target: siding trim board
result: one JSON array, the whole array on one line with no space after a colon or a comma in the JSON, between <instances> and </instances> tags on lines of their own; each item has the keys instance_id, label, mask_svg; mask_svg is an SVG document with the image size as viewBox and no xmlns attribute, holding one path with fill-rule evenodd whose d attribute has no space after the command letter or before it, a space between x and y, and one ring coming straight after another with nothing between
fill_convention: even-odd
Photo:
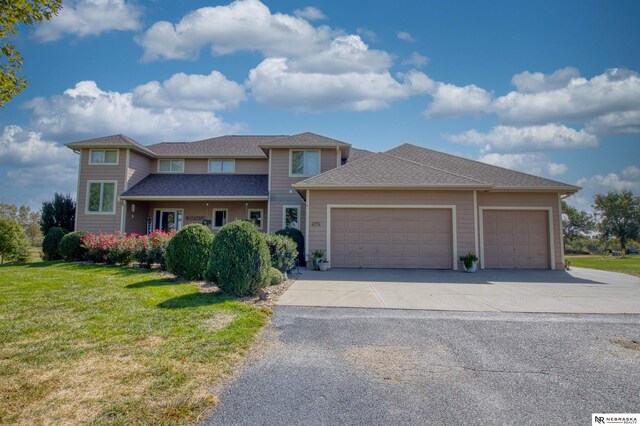
<instances>
[{"instance_id":1,"label":"siding trim board","mask_svg":"<svg viewBox=\"0 0 640 426\"><path fill-rule=\"evenodd\" d=\"M122 196L121 199L124 200L141 200L145 201L168 200L202 201L212 200L211 201L219 200L223 201L228 200L242 200L240 201L249 200L263 200L267 201L269 197L267 196L213 196L209 197L205 196Z\"/></svg>"},{"instance_id":2,"label":"siding trim board","mask_svg":"<svg viewBox=\"0 0 640 426\"><path fill-rule=\"evenodd\" d=\"M331 260L331 217L332 209L338 209L342 208L349 209L451 209L452 242L452 270L457 270L457 228L456 224L457 220L456 205L426 205L372 204L327 204L326 251L327 259L330 264Z\"/></svg>"},{"instance_id":3,"label":"siding trim board","mask_svg":"<svg viewBox=\"0 0 640 426\"><path fill-rule=\"evenodd\" d=\"M480 254L480 268L485 270L484 229L484 217L483 215L485 210L499 210L522 211L547 211L547 220L549 252L549 264L551 270L555 270L555 248L553 232L553 211L552 207L526 206L481 206L479 209L480 243L480 247L482 247Z\"/></svg>"}]
</instances>

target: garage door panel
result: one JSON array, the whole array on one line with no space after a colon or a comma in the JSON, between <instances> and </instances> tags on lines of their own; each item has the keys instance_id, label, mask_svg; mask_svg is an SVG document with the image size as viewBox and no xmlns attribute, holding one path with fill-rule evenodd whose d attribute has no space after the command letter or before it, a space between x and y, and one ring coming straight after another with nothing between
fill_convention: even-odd
<instances>
[{"instance_id":1,"label":"garage door panel","mask_svg":"<svg viewBox=\"0 0 640 426\"><path fill-rule=\"evenodd\" d=\"M537 211L515 210L484 210L483 215L483 240L484 260L486 268L508 268L545 269L549 268L548 213L543 210Z\"/></svg>"},{"instance_id":2,"label":"garage door panel","mask_svg":"<svg viewBox=\"0 0 640 426\"><path fill-rule=\"evenodd\" d=\"M451 209L410 209L378 208L348 209L334 208L331 212L331 261L333 267L403 268L425 268L452 269L452 244ZM371 227L365 232L361 224L365 223ZM357 228L359 232L352 232Z\"/></svg>"}]
</instances>

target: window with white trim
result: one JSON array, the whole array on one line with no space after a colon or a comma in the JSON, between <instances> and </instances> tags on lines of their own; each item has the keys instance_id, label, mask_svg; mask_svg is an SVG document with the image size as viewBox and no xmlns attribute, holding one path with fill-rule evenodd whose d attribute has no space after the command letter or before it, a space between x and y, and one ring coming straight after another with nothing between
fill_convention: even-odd
<instances>
[{"instance_id":1,"label":"window with white trim","mask_svg":"<svg viewBox=\"0 0 640 426\"><path fill-rule=\"evenodd\" d=\"M261 209L249 209L248 212L248 220L255 225L258 229L262 229L263 227L263 210Z\"/></svg>"},{"instance_id":2,"label":"window with white trim","mask_svg":"<svg viewBox=\"0 0 640 426\"><path fill-rule=\"evenodd\" d=\"M224 160L209 160L208 171L212 173L235 173L235 160L231 159L226 159Z\"/></svg>"},{"instance_id":3,"label":"window with white trim","mask_svg":"<svg viewBox=\"0 0 640 426\"><path fill-rule=\"evenodd\" d=\"M291 228L300 229L300 206L283 206L283 228Z\"/></svg>"},{"instance_id":4,"label":"window with white trim","mask_svg":"<svg viewBox=\"0 0 640 426\"><path fill-rule=\"evenodd\" d=\"M87 213L115 213L116 193L116 181L89 181L87 189L87 207L86 209Z\"/></svg>"},{"instance_id":5,"label":"window with white trim","mask_svg":"<svg viewBox=\"0 0 640 426\"><path fill-rule=\"evenodd\" d=\"M227 216L228 212L227 209L215 209L213 212L213 228L220 228L225 225L226 225L227 221Z\"/></svg>"},{"instance_id":6,"label":"window with white trim","mask_svg":"<svg viewBox=\"0 0 640 426\"><path fill-rule=\"evenodd\" d=\"M158 172L165 172L180 173L184 172L184 160L180 159L159 159L158 162Z\"/></svg>"},{"instance_id":7,"label":"window with white trim","mask_svg":"<svg viewBox=\"0 0 640 426\"><path fill-rule=\"evenodd\" d=\"M313 176L319 174L320 170L320 151L316 150L291 150L290 159L290 176Z\"/></svg>"},{"instance_id":8,"label":"window with white trim","mask_svg":"<svg viewBox=\"0 0 640 426\"><path fill-rule=\"evenodd\" d=\"M105 164L112 165L118 165L118 149L108 150L103 149L101 150L97 150L91 149L89 159L89 164L94 165L101 165Z\"/></svg>"}]
</instances>

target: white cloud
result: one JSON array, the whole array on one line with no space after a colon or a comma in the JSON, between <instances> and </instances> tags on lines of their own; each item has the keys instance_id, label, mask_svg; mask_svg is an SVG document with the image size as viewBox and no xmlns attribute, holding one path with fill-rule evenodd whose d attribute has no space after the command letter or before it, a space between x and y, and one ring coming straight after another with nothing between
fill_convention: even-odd
<instances>
[{"instance_id":1,"label":"white cloud","mask_svg":"<svg viewBox=\"0 0 640 426\"><path fill-rule=\"evenodd\" d=\"M552 124L537 126L515 127L500 125L485 134L474 129L454 135L446 134L442 136L455 143L481 146L483 152L495 151L500 152L529 152L553 149L567 149L593 147L599 146L597 137L582 130L577 130L562 125Z\"/></svg>"},{"instance_id":2,"label":"white cloud","mask_svg":"<svg viewBox=\"0 0 640 426\"><path fill-rule=\"evenodd\" d=\"M613 112L596 118L587 122L586 130L592 133L608 135L609 134L632 133L640 133L640 110L632 110L634 111Z\"/></svg>"},{"instance_id":3,"label":"white cloud","mask_svg":"<svg viewBox=\"0 0 640 426\"><path fill-rule=\"evenodd\" d=\"M311 21L318 20L323 20L328 18L321 10L313 6L309 6L302 9L297 9L293 12L295 16Z\"/></svg>"},{"instance_id":4,"label":"white cloud","mask_svg":"<svg viewBox=\"0 0 640 426\"><path fill-rule=\"evenodd\" d=\"M474 85L469 85L461 87L450 84L439 83L435 91L430 94L433 96L433 101L423 113L425 116L433 118L451 117L455 117L468 114L473 115L485 112L491 103L492 97L490 93Z\"/></svg>"},{"instance_id":5,"label":"white cloud","mask_svg":"<svg viewBox=\"0 0 640 426\"><path fill-rule=\"evenodd\" d=\"M426 65L430 59L426 56L424 56L419 53L414 51L410 56L410 57L403 61L402 64L407 65L411 65L417 67L422 67Z\"/></svg>"},{"instance_id":6,"label":"white cloud","mask_svg":"<svg viewBox=\"0 0 640 426\"><path fill-rule=\"evenodd\" d=\"M567 200L572 205L583 210L591 210L594 195L600 193L606 193L612 191L631 191L636 195L640 194L640 168L632 164L621 171L623 172L611 172L607 174L600 174L588 177L583 177L575 183L583 188L579 193Z\"/></svg>"},{"instance_id":7,"label":"white cloud","mask_svg":"<svg viewBox=\"0 0 640 426\"><path fill-rule=\"evenodd\" d=\"M636 166L629 166L622 170L622 176L633 180L640 180L640 168Z\"/></svg>"},{"instance_id":8,"label":"white cloud","mask_svg":"<svg viewBox=\"0 0 640 426\"><path fill-rule=\"evenodd\" d=\"M365 28L357 28L356 33L362 37L370 42L379 42L380 40L377 34L372 30Z\"/></svg>"},{"instance_id":9,"label":"white cloud","mask_svg":"<svg viewBox=\"0 0 640 426\"><path fill-rule=\"evenodd\" d=\"M478 160L490 164L502 167L536 175L549 176L558 176L564 174L568 169L567 165L562 163L556 163L552 161L545 155L540 153L506 154L490 153L479 156Z\"/></svg>"},{"instance_id":10,"label":"white cloud","mask_svg":"<svg viewBox=\"0 0 640 426\"><path fill-rule=\"evenodd\" d=\"M583 123L591 119L613 113L640 110L640 77L637 73L622 69L611 69L589 80L582 78L573 78L568 81L565 86L557 89L533 93L512 92L495 100L492 109L505 124L539 124L559 121L577 123Z\"/></svg>"},{"instance_id":11,"label":"white cloud","mask_svg":"<svg viewBox=\"0 0 640 426\"><path fill-rule=\"evenodd\" d=\"M150 108L135 106L133 93L127 92L121 93L101 90L94 81L83 81L76 84L74 88L68 89L62 94L46 98L36 98L24 105L32 111L32 119L34 127L46 135L56 135L69 138L80 137L87 135L98 135L121 133L151 141L166 140L180 140L202 138L229 133L235 133L243 129L241 125L227 123L210 111L195 111L173 108Z\"/></svg>"},{"instance_id":12,"label":"white cloud","mask_svg":"<svg viewBox=\"0 0 640 426\"><path fill-rule=\"evenodd\" d=\"M227 79L224 75L217 71L213 71L208 75L178 73L161 83L157 81L152 81L137 87L133 90L133 103L137 106L160 108L175 108L192 110L213 111L228 109L237 107L239 103L245 99L245 91L243 86Z\"/></svg>"},{"instance_id":13,"label":"white cloud","mask_svg":"<svg viewBox=\"0 0 640 426\"><path fill-rule=\"evenodd\" d=\"M57 16L38 25L34 35L41 40L47 42L58 40L66 33L80 37L95 35L114 30L125 31L135 31L141 27L140 18L141 12L140 8L123 0L71 0L65 2L62 9Z\"/></svg>"},{"instance_id":14,"label":"white cloud","mask_svg":"<svg viewBox=\"0 0 640 426\"><path fill-rule=\"evenodd\" d=\"M544 74L540 72L531 73L527 71L514 75L511 81L516 87L519 92L524 93L536 93L559 89L566 87L571 80L581 76L578 69L571 67L567 67L555 71L551 74Z\"/></svg>"},{"instance_id":15,"label":"white cloud","mask_svg":"<svg viewBox=\"0 0 640 426\"><path fill-rule=\"evenodd\" d=\"M327 74L295 71L290 69L286 58L268 58L251 71L246 84L258 102L280 107L308 110L346 109L359 111L380 109L388 106L390 101L406 98L415 94L426 93L434 83L425 75L416 71L399 75L400 81L393 78L387 71L378 73L357 73Z\"/></svg>"},{"instance_id":16,"label":"white cloud","mask_svg":"<svg viewBox=\"0 0 640 426\"><path fill-rule=\"evenodd\" d=\"M302 55L323 50L333 38L333 33L327 26L314 27L304 18L278 13L272 14L268 8L258 0L238 0L228 5L222 6L200 8L186 15L175 25L166 21L156 22L144 33L138 37L137 41L144 49L143 60L149 61L161 58L172 59L195 59L202 47L209 45L214 54L228 54L242 50L259 51L268 56L283 56Z\"/></svg>"},{"instance_id":17,"label":"white cloud","mask_svg":"<svg viewBox=\"0 0 640 426\"><path fill-rule=\"evenodd\" d=\"M405 31L401 31L397 33L397 38L404 41L410 42L414 42L416 41L414 37L409 33Z\"/></svg>"}]
</instances>

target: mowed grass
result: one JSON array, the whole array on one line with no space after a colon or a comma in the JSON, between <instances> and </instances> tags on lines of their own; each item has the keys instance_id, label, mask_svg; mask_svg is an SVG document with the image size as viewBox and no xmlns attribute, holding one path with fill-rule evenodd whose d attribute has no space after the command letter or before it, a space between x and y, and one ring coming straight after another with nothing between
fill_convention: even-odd
<instances>
[{"instance_id":1,"label":"mowed grass","mask_svg":"<svg viewBox=\"0 0 640 426\"><path fill-rule=\"evenodd\" d=\"M637 276L640 276L640 255L629 255L622 257L608 255L603 257L599 255L576 255L572 256L565 256L565 258L571 262L571 266L580 267L603 270L625 273Z\"/></svg>"},{"instance_id":2,"label":"mowed grass","mask_svg":"<svg viewBox=\"0 0 640 426\"><path fill-rule=\"evenodd\" d=\"M57 262L40 262L25 265L0 267L0 424L183 424L193 422L217 402L211 387L232 372L233 367L250 346L260 328L266 324L270 310L252 307L218 294L202 292L197 284L174 281L158 272L128 268Z\"/></svg>"}]
</instances>

